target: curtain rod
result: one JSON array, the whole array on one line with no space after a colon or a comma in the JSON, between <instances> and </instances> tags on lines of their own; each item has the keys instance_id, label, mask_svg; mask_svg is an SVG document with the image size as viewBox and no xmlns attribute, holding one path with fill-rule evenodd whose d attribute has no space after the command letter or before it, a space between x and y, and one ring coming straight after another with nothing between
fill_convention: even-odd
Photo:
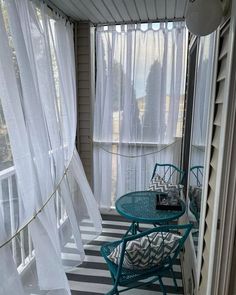
<instances>
[{"instance_id":1,"label":"curtain rod","mask_svg":"<svg viewBox=\"0 0 236 295\"><path fill-rule=\"evenodd\" d=\"M69 16L64 13L61 9L56 6L49 0L39 0L40 2L44 2L51 11L58 14L60 16L71 22L74 22Z\"/></svg>"},{"instance_id":2,"label":"curtain rod","mask_svg":"<svg viewBox=\"0 0 236 295\"><path fill-rule=\"evenodd\" d=\"M102 26L123 25L134 24L138 24L155 23L172 22L181 22L185 21L185 18L172 18L170 19L164 18L162 19L153 20L139 21L130 21L116 22L104 23L92 24L96 27Z\"/></svg>"}]
</instances>

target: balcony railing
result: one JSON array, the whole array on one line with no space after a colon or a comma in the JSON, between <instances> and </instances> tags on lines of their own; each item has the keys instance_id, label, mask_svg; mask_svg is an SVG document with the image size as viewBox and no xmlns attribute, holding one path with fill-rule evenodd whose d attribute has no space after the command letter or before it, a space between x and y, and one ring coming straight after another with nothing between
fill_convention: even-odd
<instances>
[{"instance_id":1,"label":"balcony railing","mask_svg":"<svg viewBox=\"0 0 236 295\"><path fill-rule=\"evenodd\" d=\"M0 202L7 204L2 212L4 216L7 215L8 224L5 224L6 232L7 230L8 235L14 235L16 231L18 223L19 209L18 195L17 190L15 170L14 166L0 171ZM12 252L13 258L17 266L18 271L20 274L33 262L35 257L33 245L29 230L27 225L15 238L11 239L10 245ZM58 229L59 229L66 219L67 217L64 205L58 191L56 191L54 201L55 199L55 204L57 221L57 225Z\"/></svg>"}]
</instances>

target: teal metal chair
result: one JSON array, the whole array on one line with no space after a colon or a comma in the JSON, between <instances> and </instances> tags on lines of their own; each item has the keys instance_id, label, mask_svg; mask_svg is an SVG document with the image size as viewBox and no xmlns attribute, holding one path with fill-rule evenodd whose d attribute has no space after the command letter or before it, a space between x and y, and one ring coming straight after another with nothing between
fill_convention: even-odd
<instances>
[{"instance_id":1,"label":"teal metal chair","mask_svg":"<svg viewBox=\"0 0 236 295\"><path fill-rule=\"evenodd\" d=\"M192 213L196 219L197 223L197 228L199 225L200 216L201 206L201 200L202 188L203 174L204 166L194 166L190 168L191 178L191 184L189 187L189 197L190 201L189 208Z\"/></svg>"},{"instance_id":2,"label":"teal metal chair","mask_svg":"<svg viewBox=\"0 0 236 295\"><path fill-rule=\"evenodd\" d=\"M204 166L194 166L190 168L190 172L192 176L192 181L194 181L193 185L200 187L202 187L203 178L203 174Z\"/></svg>"},{"instance_id":3,"label":"teal metal chair","mask_svg":"<svg viewBox=\"0 0 236 295\"><path fill-rule=\"evenodd\" d=\"M113 289L107 293L107 295L118 294L133 288L136 288L143 285L148 285L157 281L159 281L160 287L164 295L167 293L161 277L172 275L173 280L177 291L177 283L173 269L173 265L181 250L192 228L192 224L187 224L185 225L167 225L154 228L135 235L127 236L120 240L106 244L101 247L101 254L104 258L107 264L111 274L113 285ZM138 258L133 255L133 258L130 257L130 252L127 252L127 248L130 246L129 242L138 243L142 237L146 237L143 256ZM181 234L178 239L171 245L166 242L170 238L170 234ZM115 251L119 251L118 263L111 262L110 255ZM134 268L128 268L124 262L128 258L134 264ZM158 239L160 238L158 245L153 243L153 235L158 234ZM144 267L141 263L143 257L148 264ZM137 264L137 261L140 262L140 268ZM157 255L159 260L155 263ZM167 246L168 252L164 250ZM120 290L121 286L125 288ZM147 280L144 282L141 280Z\"/></svg>"},{"instance_id":4,"label":"teal metal chair","mask_svg":"<svg viewBox=\"0 0 236 295\"><path fill-rule=\"evenodd\" d=\"M172 164L162 164L156 163L154 167L153 173L151 179L152 179L158 174L162 178L164 182L168 183L177 184L182 184L185 176L185 172L179 168Z\"/></svg>"}]
</instances>

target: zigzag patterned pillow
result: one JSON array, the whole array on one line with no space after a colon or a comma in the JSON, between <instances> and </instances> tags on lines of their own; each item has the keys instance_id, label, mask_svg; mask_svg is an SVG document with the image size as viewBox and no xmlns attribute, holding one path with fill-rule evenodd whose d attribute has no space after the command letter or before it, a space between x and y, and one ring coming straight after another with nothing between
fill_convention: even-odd
<instances>
[{"instance_id":1,"label":"zigzag patterned pillow","mask_svg":"<svg viewBox=\"0 0 236 295\"><path fill-rule=\"evenodd\" d=\"M173 254L176 249L178 245L178 241L182 236L171 233L156 233L154 232L147 236L134 240L127 242L126 247L123 264L123 267L129 269L145 269L153 267L158 265L164 259L169 255ZM122 242L112 251L108 257L111 261L118 265L122 248Z\"/></svg>"},{"instance_id":2,"label":"zigzag patterned pillow","mask_svg":"<svg viewBox=\"0 0 236 295\"><path fill-rule=\"evenodd\" d=\"M152 191L163 192L167 192L174 189L178 189L179 190L183 188L183 185L179 184L173 184L165 182L161 176L160 175L156 175L153 179L151 179L148 190Z\"/></svg>"}]
</instances>

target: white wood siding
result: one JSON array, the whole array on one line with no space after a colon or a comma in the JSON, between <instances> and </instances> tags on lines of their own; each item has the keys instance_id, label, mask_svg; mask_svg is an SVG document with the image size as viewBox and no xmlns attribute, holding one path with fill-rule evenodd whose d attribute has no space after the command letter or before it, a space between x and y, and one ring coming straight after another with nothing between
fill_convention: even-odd
<instances>
[{"instance_id":1,"label":"white wood siding","mask_svg":"<svg viewBox=\"0 0 236 295\"><path fill-rule=\"evenodd\" d=\"M91 46L90 23L77 23L75 31L76 57L77 90L77 104L78 116L77 139L77 146L84 168L88 180L92 185L92 144L90 139L92 138L92 123L91 116L92 112L91 99L92 94L91 85Z\"/></svg>"}]
</instances>

